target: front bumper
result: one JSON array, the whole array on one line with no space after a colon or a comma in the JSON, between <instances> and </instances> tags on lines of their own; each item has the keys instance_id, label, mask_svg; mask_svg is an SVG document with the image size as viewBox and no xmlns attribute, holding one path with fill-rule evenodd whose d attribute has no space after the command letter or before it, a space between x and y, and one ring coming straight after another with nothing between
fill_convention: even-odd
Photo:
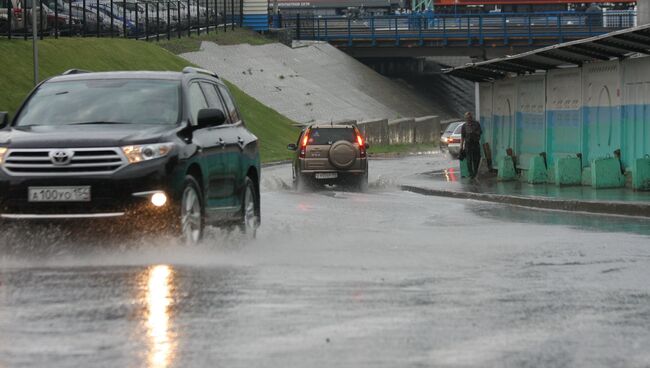
<instances>
[{"instance_id":1,"label":"front bumper","mask_svg":"<svg viewBox=\"0 0 650 368\"><path fill-rule=\"evenodd\" d=\"M47 177L25 177L9 175L0 169L0 218L11 220L44 220L105 219L145 214L149 216L163 213L171 209L178 195L173 188L174 173L169 171L169 166L168 160L155 160L127 166L110 175L98 176L93 175L74 177L51 176ZM91 186L90 202L29 202L28 197L28 187L57 187L61 186ZM149 201L153 192L164 192L169 199L163 207L156 207Z\"/></svg>"}]
</instances>

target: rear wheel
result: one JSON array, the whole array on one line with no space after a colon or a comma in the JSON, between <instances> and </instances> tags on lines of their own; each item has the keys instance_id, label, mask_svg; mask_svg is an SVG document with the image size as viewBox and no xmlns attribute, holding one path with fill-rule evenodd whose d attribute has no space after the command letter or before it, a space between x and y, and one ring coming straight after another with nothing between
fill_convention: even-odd
<instances>
[{"instance_id":1,"label":"rear wheel","mask_svg":"<svg viewBox=\"0 0 650 368\"><path fill-rule=\"evenodd\" d=\"M179 214L180 218L180 234L184 242L189 245L196 244L202 239L205 225L204 214L204 204L199 185L192 176L186 176L181 201Z\"/></svg>"},{"instance_id":2,"label":"rear wheel","mask_svg":"<svg viewBox=\"0 0 650 368\"><path fill-rule=\"evenodd\" d=\"M258 201L257 191L253 182L248 176L245 181L245 187L242 202L241 212L242 220L241 218L240 228L244 234L251 238L256 237L256 231L259 226L260 220L260 207Z\"/></svg>"}]
</instances>

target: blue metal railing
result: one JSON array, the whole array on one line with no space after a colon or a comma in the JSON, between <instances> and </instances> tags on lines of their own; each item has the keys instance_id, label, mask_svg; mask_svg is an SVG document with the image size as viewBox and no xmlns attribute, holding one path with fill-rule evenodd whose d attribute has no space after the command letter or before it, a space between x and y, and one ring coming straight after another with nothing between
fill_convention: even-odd
<instances>
[{"instance_id":1,"label":"blue metal railing","mask_svg":"<svg viewBox=\"0 0 650 368\"><path fill-rule=\"evenodd\" d=\"M378 43L400 45L402 40L415 41L421 46L430 41L437 41L436 45L482 45L487 42L505 45L526 43L532 45L541 40L548 42L562 42L566 40L588 37L636 25L636 13L632 11L611 11L602 13L567 12L523 13L454 14L417 13L404 15L390 15L359 17L321 16L308 16L302 15L273 17L270 21L276 27L293 29L295 38L302 40L315 40L335 42L353 46L359 43L368 42L375 47Z\"/></svg>"}]
</instances>

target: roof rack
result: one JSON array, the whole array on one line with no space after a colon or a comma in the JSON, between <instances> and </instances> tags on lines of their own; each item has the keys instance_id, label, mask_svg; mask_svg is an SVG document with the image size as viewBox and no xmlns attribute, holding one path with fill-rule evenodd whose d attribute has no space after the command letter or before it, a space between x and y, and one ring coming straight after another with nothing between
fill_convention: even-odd
<instances>
[{"instance_id":1,"label":"roof rack","mask_svg":"<svg viewBox=\"0 0 650 368\"><path fill-rule=\"evenodd\" d=\"M192 73L196 73L208 75L213 77L219 79L219 77L216 73L209 70L199 68L191 67L187 67L183 68L182 72L187 74Z\"/></svg>"},{"instance_id":2,"label":"roof rack","mask_svg":"<svg viewBox=\"0 0 650 368\"><path fill-rule=\"evenodd\" d=\"M70 75L87 73L91 73L91 71L84 70L80 69L69 69L62 73L62 75Z\"/></svg>"}]
</instances>

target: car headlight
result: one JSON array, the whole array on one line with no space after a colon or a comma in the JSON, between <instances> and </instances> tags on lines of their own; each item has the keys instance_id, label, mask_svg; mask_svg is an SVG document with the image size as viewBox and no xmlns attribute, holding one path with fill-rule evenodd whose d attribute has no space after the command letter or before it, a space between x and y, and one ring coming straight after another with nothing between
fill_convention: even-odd
<instances>
[{"instance_id":1,"label":"car headlight","mask_svg":"<svg viewBox=\"0 0 650 368\"><path fill-rule=\"evenodd\" d=\"M0 164L3 164L4 162L4 157L8 149L7 147L0 147Z\"/></svg>"},{"instance_id":2,"label":"car headlight","mask_svg":"<svg viewBox=\"0 0 650 368\"><path fill-rule=\"evenodd\" d=\"M146 161L163 157L167 155L172 151L174 144L172 143L163 143L159 144L154 144L138 145L126 146L122 147L122 149L130 164Z\"/></svg>"}]
</instances>

